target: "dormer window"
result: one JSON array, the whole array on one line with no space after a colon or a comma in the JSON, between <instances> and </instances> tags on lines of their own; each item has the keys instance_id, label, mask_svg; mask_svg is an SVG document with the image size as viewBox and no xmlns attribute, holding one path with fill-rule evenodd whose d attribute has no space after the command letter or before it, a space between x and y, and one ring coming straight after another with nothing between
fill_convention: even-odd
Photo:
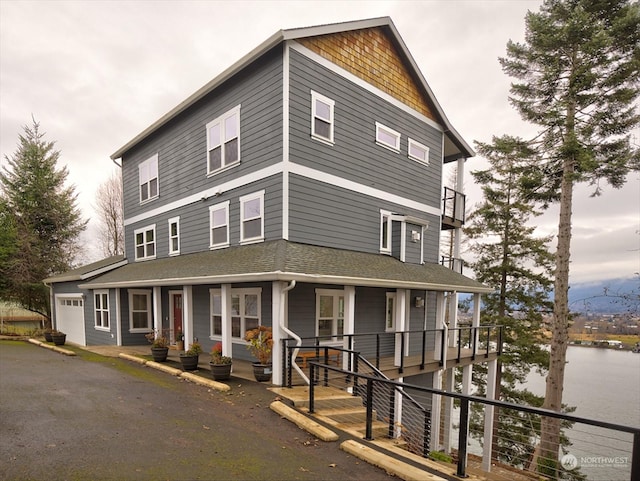
<instances>
[{"instance_id":1,"label":"dormer window","mask_svg":"<svg viewBox=\"0 0 640 481\"><path fill-rule=\"evenodd\" d=\"M312 104L311 134L314 139L334 144L334 101L311 90Z\"/></svg>"},{"instance_id":2,"label":"dormer window","mask_svg":"<svg viewBox=\"0 0 640 481\"><path fill-rule=\"evenodd\" d=\"M206 124L208 165L207 170L208 174L213 174L239 162L240 160L240 104L238 106L212 121Z\"/></svg>"},{"instance_id":3,"label":"dormer window","mask_svg":"<svg viewBox=\"0 0 640 481\"><path fill-rule=\"evenodd\" d=\"M143 203L158 197L158 154L156 154L139 165L139 176L140 198L140 202Z\"/></svg>"}]
</instances>

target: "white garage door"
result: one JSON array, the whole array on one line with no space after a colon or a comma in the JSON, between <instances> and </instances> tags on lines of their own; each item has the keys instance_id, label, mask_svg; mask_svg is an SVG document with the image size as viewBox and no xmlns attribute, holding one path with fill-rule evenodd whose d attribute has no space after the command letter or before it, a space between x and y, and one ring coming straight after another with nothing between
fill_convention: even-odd
<instances>
[{"instance_id":1,"label":"white garage door","mask_svg":"<svg viewBox=\"0 0 640 481\"><path fill-rule=\"evenodd\" d=\"M84 314L84 302L81 294L76 295L55 295L56 305L56 328L67 335L66 340L81 345L86 345L85 335Z\"/></svg>"}]
</instances>

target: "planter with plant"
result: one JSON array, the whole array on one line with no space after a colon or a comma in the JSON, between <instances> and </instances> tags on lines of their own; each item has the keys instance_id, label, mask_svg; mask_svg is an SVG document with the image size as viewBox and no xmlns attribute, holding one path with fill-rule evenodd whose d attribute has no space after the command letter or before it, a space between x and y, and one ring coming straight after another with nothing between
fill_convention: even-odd
<instances>
[{"instance_id":1,"label":"planter with plant","mask_svg":"<svg viewBox=\"0 0 640 481\"><path fill-rule=\"evenodd\" d=\"M52 334L52 329L50 328L46 328L45 330L44 328L43 335L44 337L46 342L53 342L51 332Z\"/></svg>"},{"instance_id":2,"label":"planter with plant","mask_svg":"<svg viewBox=\"0 0 640 481\"><path fill-rule=\"evenodd\" d=\"M188 350L180 354L180 361L182 365L183 370L196 370L198 366L199 355L202 351L201 345L195 340L190 346Z\"/></svg>"},{"instance_id":3,"label":"planter with plant","mask_svg":"<svg viewBox=\"0 0 640 481\"><path fill-rule=\"evenodd\" d=\"M222 355L222 343L219 342L214 345L211 351L211 359L210 364L213 380L220 381L228 380L230 376L232 361L230 357Z\"/></svg>"},{"instance_id":4,"label":"planter with plant","mask_svg":"<svg viewBox=\"0 0 640 481\"><path fill-rule=\"evenodd\" d=\"M52 341L56 346L60 346L65 344L66 340L66 334L60 331L55 330L51 330L51 337Z\"/></svg>"},{"instance_id":5,"label":"planter with plant","mask_svg":"<svg viewBox=\"0 0 640 481\"><path fill-rule=\"evenodd\" d=\"M176 343L176 348L179 352L184 350L184 337L182 332L179 328L178 330L175 337Z\"/></svg>"},{"instance_id":6,"label":"planter with plant","mask_svg":"<svg viewBox=\"0 0 640 481\"><path fill-rule=\"evenodd\" d=\"M271 327L260 326L256 328L246 331L245 339L248 343L247 347L253 355L258 361L253 363L254 376L257 381L262 382L271 380L272 370L271 356L273 345L272 331Z\"/></svg>"},{"instance_id":7,"label":"planter with plant","mask_svg":"<svg viewBox=\"0 0 640 481\"><path fill-rule=\"evenodd\" d=\"M156 331L152 331L145 335L148 341L151 342L151 351L154 362L165 362L168 356L169 344L168 340L165 336L160 334Z\"/></svg>"}]
</instances>

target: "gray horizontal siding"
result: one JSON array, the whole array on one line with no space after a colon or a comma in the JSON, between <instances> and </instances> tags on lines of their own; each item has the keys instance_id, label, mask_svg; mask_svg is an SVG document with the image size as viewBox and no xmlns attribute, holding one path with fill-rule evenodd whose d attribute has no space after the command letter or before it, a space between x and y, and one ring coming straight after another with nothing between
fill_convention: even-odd
<instances>
[{"instance_id":1,"label":"gray horizontal siding","mask_svg":"<svg viewBox=\"0 0 640 481\"><path fill-rule=\"evenodd\" d=\"M305 57L296 51L292 51L290 73L291 82L290 95L290 157L292 162L298 163L392 193L400 193L404 196L439 208L441 196L442 154L442 133L428 124L378 97L372 93ZM331 146L312 140L310 134L311 99L310 89L335 100L335 145ZM375 124L376 120L401 133L401 153L396 153L375 144ZM408 136L430 148L430 165L426 166L407 158Z\"/></svg>"},{"instance_id":2,"label":"gray horizontal siding","mask_svg":"<svg viewBox=\"0 0 640 481\"><path fill-rule=\"evenodd\" d=\"M211 187L235 177L251 172L280 161L282 157L282 58L280 49L276 49L252 65L251 71L238 74L126 153L123 157L125 219L180 199L185 196ZM241 103L240 125L241 163L237 166L207 179L206 124ZM157 153L159 157L159 198L143 205L139 201L138 165Z\"/></svg>"},{"instance_id":3,"label":"gray horizontal siding","mask_svg":"<svg viewBox=\"0 0 640 481\"><path fill-rule=\"evenodd\" d=\"M179 217L180 229L180 255L209 250L209 207L218 204L229 201L229 233L231 245L238 245L240 241L240 205L239 198L245 195L264 190L264 219L265 227L264 231L266 240L274 240L282 237L282 176L279 174L241 187L214 197L188 205L125 227L125 246L127 255L131 262L135 260L135 230L154 224L156 225L156 258L168 257L169 253L169 227L168 220L175 217Z\"/></svg>"},{"instance_id":4,"label":"gray horizontal siding","mask_svg":"<svg viewBox=\"0 0 640 481\"><path fill-rule=\"evenodd\" d=\"M437 259L439 232L438 216L429 215L388 202L319 181L291 174L289 185L289 241L374 253L378 253L380 246L380 209L427 219L429 224L422 241L425 246L425 260L429 261ZM407 262L420 262L420 243L412 243L411 255ZM391 241L399 249L400 236L398 232Z\"/></svg>"}]
</instances>

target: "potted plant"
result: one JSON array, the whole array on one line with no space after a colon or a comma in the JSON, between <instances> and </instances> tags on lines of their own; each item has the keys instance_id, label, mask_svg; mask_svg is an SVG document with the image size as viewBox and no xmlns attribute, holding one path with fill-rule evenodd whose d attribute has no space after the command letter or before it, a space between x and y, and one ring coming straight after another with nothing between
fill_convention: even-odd
<instances>
[{"instance_id":1,"label":"potted plant","mask_svg":"<svg viewBox=\"0 0 640 481\"><path fill-rule=\"evenodd\" d=\"M247 347L253 355L258 361L253 363L254 377L258 382L270 381L272 373L271 354L273 346L272 330L271 327L259 326L257 328L246 331L245 339L248 343Z\"/></svg>"},{"instance_id":2,"label":"potted plant","mask_svg":"<svg viewBox=\"0 0 640 481\"><path fill-rule=\"evenodd\" d=\"M52 330L51 333L51 338L53 343L58 346L64 345L66 341L66 334L60 331L56 330Z\"/></svg>"},{"instance_id":3,"label":"potted plant","mask_svg":"<svg viewBox=\"0 0 640 481\"><path fill-rule=\"evenodd\" d=\"M160 334L156 331L152 331L144 336L151 342L151 351L154 362L165 362L168 356L169 344L168 340L165 336Z\"/></svg>"},{"instance_id":4,"label":"potted plant","mask_svg":"<svg viewBox=\"0 0 640 481\"><path fill-rule=\"evenodd\" d=\"M210 364L213 380L220 381L228 380L230 376L232 361L230 357L222 355L222 343L218 342L213 347L211 351L211 359Z\"/></svg>"},{"instance_id":5,"label":"potted plant","mask_svg":"<svg viewBox=\"0 0 640 481\"><path fill-rule=\"evenodd\" d=\"M196 370L198 366L199 355L202 351L201 346L198 341L194 341L186 352L180 354L180 360L184 371L185 370Z\"/></svg>"},{"instance_id":6,"label":"potted plant","mask_svg":"<svg viewBox=\"0 0 640 481\"><path fill-rule=\"evenodd\" d=\"M44 328L43 334L46 342L53 342L51 334L52 333L52 329L50 328L46 328L45 330Z\"/></svg>"},{"instance_id":7,"label":"potted plant","mask_svg":"<svg viewBox=\"0 0 640 481\"><path fill-rule=\"evenodd\" d=\"M179 352L184 350L184 337L182 332L179 328L176 333L175 339L176 341L176 348Z\"/></svg>"}]
</instances>

